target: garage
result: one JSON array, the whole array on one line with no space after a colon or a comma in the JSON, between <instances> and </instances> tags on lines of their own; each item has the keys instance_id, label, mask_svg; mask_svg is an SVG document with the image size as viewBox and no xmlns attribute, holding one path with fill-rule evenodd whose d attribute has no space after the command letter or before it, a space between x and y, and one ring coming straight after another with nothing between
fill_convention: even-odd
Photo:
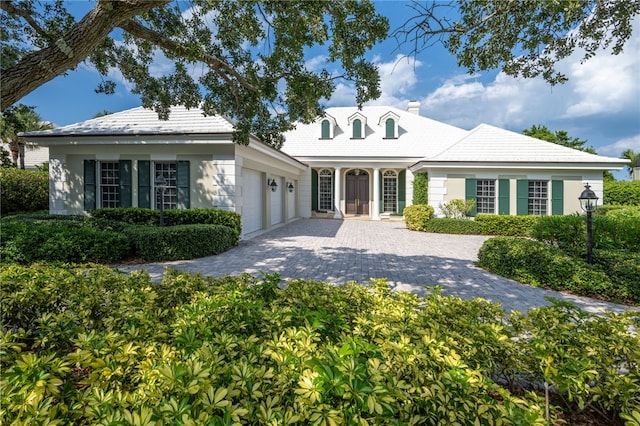
<instances>
[{"instance_id":1,"label":"garage","mask_svg":"<svg viewBox=\"0 0 640 426\"><path fill-rule=\"evenodd\" d=\"M263 227L262 219L263 199L264 190L262 183L262 176L261 172L249 169L243 169L242 174L243 183L242 181L243 206L241 216L243 234L247 234L253 232L261 230Z\"/></svg>"}]
</instances>

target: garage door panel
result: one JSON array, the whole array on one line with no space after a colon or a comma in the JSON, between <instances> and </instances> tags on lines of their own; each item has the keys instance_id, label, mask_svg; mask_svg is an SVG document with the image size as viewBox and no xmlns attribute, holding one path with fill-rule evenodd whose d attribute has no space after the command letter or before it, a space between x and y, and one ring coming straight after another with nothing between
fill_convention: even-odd
<instances>
[{"instance_id":1,"label":"garage door panel","mask_svg":"<svg viewBox=\"0 0 640 426\"><path fill-rule=\"evenodd\" d=\"M263 196L264 192L262 186L262 179L261 172L248 169L243 169L242 176L243 180L242 195L243 198L242 221L243 234L254 232L262 229L263 203Z\"/></svg>"}]
</instances>

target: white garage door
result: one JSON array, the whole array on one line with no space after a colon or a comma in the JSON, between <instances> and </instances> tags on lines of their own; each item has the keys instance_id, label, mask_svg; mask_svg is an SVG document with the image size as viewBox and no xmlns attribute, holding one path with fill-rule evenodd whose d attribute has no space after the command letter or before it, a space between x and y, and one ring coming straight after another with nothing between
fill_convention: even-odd
<instances>
[{"instance_id":1,"label":"white garage door","mask_svg":"<svg viewBox=\"0 0 640 426\"><path fill-rule=\"evenodd\" d=\"M242 233L246 234L257 231L262 229L262 214L264 189L262 183L261 173L257 171L247 169L243 169L242 176L243 183L242 184L243 207L242 212Z\"/></svg>"},{"instance_id":2,"label":"white garage door","mask_svg":"<svg viewBox=\"0 0 640 426\"><path fill-rule=\"evenodd\" d=\"M275 192L270 192L271 197L271 201L270 205L271 209L271 220L270 224L273 225L283 222L283 195L285 191L284 184L282 178L275 176L273 178L275 179L278 185Z\"/></svg>"}]
</instances>

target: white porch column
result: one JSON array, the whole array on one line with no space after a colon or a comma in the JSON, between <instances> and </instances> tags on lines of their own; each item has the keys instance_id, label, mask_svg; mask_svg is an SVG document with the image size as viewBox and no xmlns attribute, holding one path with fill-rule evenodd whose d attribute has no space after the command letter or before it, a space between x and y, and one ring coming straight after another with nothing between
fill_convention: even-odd
<instances>
[{"instance_id":1,"label":"white porch column","mask_svg":"<svg viewBox=\"0 0 640 426\"><path fill-rule=\"evenodd\" d=\"M380 168L373 168L373 195L372 210L373 208L372 217L373 220L380 220L380 172Z\"/></svg>"},{"instance_id":2,"label":"white porch column","mask_svg":"<svg viewBox=\"0 0 640 426\"><path fill-rule=\"evenodd\" d=\"M335 174L334 197L334 218L343 218L340 210L341 200L340 193L341 195L341 168L336 166L335 170Z\"/></svg>"}]
</instances>

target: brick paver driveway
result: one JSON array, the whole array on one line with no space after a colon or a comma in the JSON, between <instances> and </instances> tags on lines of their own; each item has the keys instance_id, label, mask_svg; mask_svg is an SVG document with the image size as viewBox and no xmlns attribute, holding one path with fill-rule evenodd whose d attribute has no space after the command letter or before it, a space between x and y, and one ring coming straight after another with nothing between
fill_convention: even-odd
<instances>
[{"instance_id":1,"label":"brick paver driveway","mask_svg":"<svg viewBox=\"0 0 640 426\"><path fill-rule=\"evenodd\" d=\"M488 237L480 236L436 234L408 231L403 222L318 219L302 219L242 242L238 246L218 256L191 260L122 267L121 270L145 269L154 279L159 279L165 266L191 272L200 272L204 275L218 277L246 272L259 276L263 273L278 272L283 279L311 279L339 284L351 281L368 282L370 278L386 278L394 289L411 291L423 296L429 286L442 286L444 294L470 299L478 297L501 303L506 310L526 311L531 308L549 304L545 297L550 296L573 302L592 313L607 311L622 312L629 307L536 288L497 276L474 266L479 248Z\"/></svg>"}]
</instances>

